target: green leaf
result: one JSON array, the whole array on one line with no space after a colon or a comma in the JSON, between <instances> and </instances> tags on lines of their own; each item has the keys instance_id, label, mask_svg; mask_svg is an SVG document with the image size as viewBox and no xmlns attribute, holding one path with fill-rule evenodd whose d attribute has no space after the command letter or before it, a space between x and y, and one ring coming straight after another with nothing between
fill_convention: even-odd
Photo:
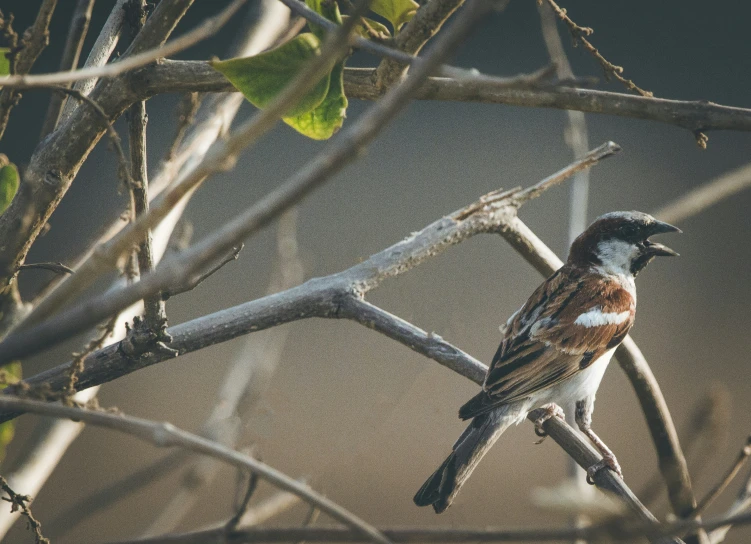
<instances>
[{"instance_id":1,"label":"green leaf","mask_svg":"<svg viewBox=\"0 0 751 544\"><path fill-rule=\"evenodd\" d=\"M331 73L330 84L328 92L322 103L310 112L297 116L284 118L283 121L302 134L312 139L323 140L330 138L340 129L346 116L348 101L344 93L343 80L344 63L340 62L334 67Z\"/></svg>"},{"instance_id":2,"label":"green leaf","mask_svg":"<svg viewBox=\"0 0 751 544\"><path fill-rule=\"evenodd\" d=\"M18 171L15 165L10 163L0 168L0 215L4 212L10 204L18 189L20 179Z\"/></svg>"},{"instance_id":3,"label":"green leaf","mask_svg":"<svg viewBox=\"0 0 751 544\"><path fill-rule=\"evenodd\" d=\"M10 59L6 55L10 53L10 48L0 48L0 76L5 76L10 74Z\"/></svg>"},{"instance_id":4,"label":"green leaf","mask_svg":"<svg viewBox=\"0 0 751 544\"><path fill-rule=\"evenodd\" d=\"M377 38L384 39L389 39L391 36L391 32L387 26L379 22L372 19L363 17L360 23L355 27L355 31L362 37L368 39L373 37L363 23L367 23L370 28L378 34ZM347 20L349 16L342 16L343 21Z\"/></svg>"},{"instance_id":5,"label":"green leaf","mask_svg":"<svg viewBox=\"0 0 751 544\"><path fill-rule=\"evenodd\" d=\"M0 424L0 462L4 459L7 447L14 438L15 428L15 420L11 420ZM0 370L1 379L3 383L1 385L6 386L18 382L22 376L21 362L15 361L3 367Z\"/></svg>"},{"instance_id":6,"label":"green leaf","mask_svg":"<svg viewBox=\"0 0 751 544\"><path fill-rule=\"evenodd\" d=\"M212 67L221 73L255 106L262 108L272 101L284 87L292 81L306 62L320 53L320 41L313 33L303 33L276 49L251 57L211 62ZM322 103L328 92L330 77L328 74L292 108L285 114L290 117L296 117L312 110Z\"/></svg>"},{"instance_id":7,"label":"green leaf","mask_svg":"<svg viewBox=\"0 0 751 544\"><path fill-rule=\"evenodd\" d=\"M395 33L399 28L413 17L420 5L413 0L373 0L370 6L371 10L389 21L393 26Z\"/></svg>"},{"instance_id":8,"label":"green leaf","mask_svg":"<svg viewBox=\"0 0 751 544\"><path fill-rule=\"evenodd\" d=\"M311 9L334 23L341 25L342 23L342 17L340 13L338 5L335 0L305 0L306 5ZM308 23L313 33L322 41L324 38L326 33L322 27L314 24Z\"/></svg>"}]
</instances>

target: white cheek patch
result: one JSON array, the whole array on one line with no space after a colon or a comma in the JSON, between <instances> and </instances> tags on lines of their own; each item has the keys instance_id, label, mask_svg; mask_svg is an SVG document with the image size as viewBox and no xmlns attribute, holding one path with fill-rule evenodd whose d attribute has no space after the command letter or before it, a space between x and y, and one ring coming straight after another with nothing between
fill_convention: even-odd
<instances>
[{"instance_id":1,"label":"white cheek patch","mask_svg":"<svg viewBox=\"0 0 751 544\"><path fill-rule=\"evenodd\" d=\"M575 325L579 325L588 328L613 324L617 325L623 323L629 319L631 314L630 310L619 312L604 312L599 308L593 308L578 316L574 323Z\"/></svg>"},{"instance_id":2,"label":"white cheek patch","mask_svg":"<svg viewBox=\"0 0 751 544\"><path fill-rule=\"evenodd\" d=\"M605 272L615 274L630 274L632 261L639 255L639 248L635 244L631 244L622 240L612 239L600 243L597 247L598 251L597 254L602 264L602 268Z\"/></svg>"}]
</instances>

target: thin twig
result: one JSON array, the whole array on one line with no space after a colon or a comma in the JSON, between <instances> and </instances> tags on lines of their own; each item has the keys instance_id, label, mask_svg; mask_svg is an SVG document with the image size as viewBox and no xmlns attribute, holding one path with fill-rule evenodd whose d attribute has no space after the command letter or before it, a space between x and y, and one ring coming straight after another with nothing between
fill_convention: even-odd
<instances>
[{"instance_id":1,"label":"thin twig","mask_svg":"<svg viewBox=\"0 0 751 544\"><path fill-rule=\"evenodd\" d=\"M125 19L125 7L130 0L116 0L102 28L83 65L83 69L94 69L105 65L114 51L119 41L121 32ZM88 96L97 83L97 78L89 78L74 82L73 88ZM69 117L75 108L75 104L66 100L57 123L61 123ZM63 82L63 86L69 86L71 82Z\"/></svg>"},{"instance_id":2,"label":"thin twig","mask_svg":"<svg viewBox=\"0 0 751 544\"><path fill-rule=\"evenodd\" d=\"M33 515L29 506L32 499L29 495L21 495L15 492L4 478L0 475L0 487L8 496L1 499L11 504L11 512L15 512L19 511L27 520L28 527L34 532L36 544L49 544L49 540L42 535L41 528L41 524Z\"/></svg>"},{"instance_id":3,"label":"thin twig","mask_svg":"<svg viewBox=\"0 0 751 544\"><path fill-rule=\"evenodd\" d=\"M228 532L232 532L238 527L241 520L248 510L251 500L257 489L259 478L256 473L251 473L248 479L248 483L242 500L239 505L235 513L225 525L225 530Z\"/></svg>"},{"instance_id":4,"label":"thin twig","mask_svg":"<svg viewBox=\"0 0 751 544\"><path fill-rule=\"evenodd\" d=\"M737 497L725 514L726 518L743 515L751 504L751 472L749 472L742 487L739 492ZM718 544L724 541L727 534L732 527L732 524L723 524L710 533L710 540L711 544ZM751 515L746 516L751 520Z\"/></svg>"},{"instance_id":5,"label":"thin twig","mask_svg":"<svg viewBox=\"0 0 751 544\"><path fill-rule=\"evenodd\" d=\"M73 358L68 370L68 382L62 392L62 398L64 403L70 405L74 404L73 398L76 393L78 378L84 367L84 360L92 353L102 347L109 336L111 336L119 315L109 319L107 323L99 327L95 337L89 341L82 351L73 354Z\"/></svg>"},{"instance_id":6,"label":"thin twig","mask_svg":"<svg viewBox=\"0 0 751 544\"><path fill-rule=\"evenodd\" d=\"M165 291L161 291L160 296L165 301L177 295L193 290L207 279L217 272L227 264L238 259L240 253L244 247L242 243L233 249L225 256L220 259L217 263L204 273L194 278L190 278L183 285L176 285Z\"/></svg>"},{"instance_id":7,"label":"thin twig","mask_svg":"<svg viewBox=\"0 0 751 544\"><path fill-rule=\"evenodd\" d=\"M615 78L620 82L628 89L636 92L645 97L652 97L654 94L637 86L633 81L622 76L623 68L613 64L602 56L602 54L585 38L594 32L592 28L579 26L567 15L567 11L558 6L555 0L546 0L557 15L568 27L575 41L580 42L585 48L600 64L605 72L606 77L611 76Z\"/></svg>"},{"instance_id":8,"label":"thin twig","mask_svg":"<svg viewBox=\"0 0 751 544\"><path fill-rule=\"evenodd\" d=\"M28 75L15 75L0 77L0 86L7 90L40 87L45 87L78 81L87 79L113 77L150 63L158 59L170 56L182 51L215 34L231 19L247 0L234 0L217 15L207 18L197 27L172 41L159 47L127 56L116 62L69 72L57 72L48 74Z\"/></svg>"},{"instance_id":9,"label":"thin twig","mask_svg":"<svg viewBox=\"0 0 751 544\"><path fill-rule=\"evenodd\" d=\"M14 75L4 76L10 78L22 78L26 76L41 53L49 42L49 25L58 0L43 0L40 6L33 25L25 30L17 50L11 51L12 55L11 63ZM0 83L0 133L1 140L7 127L11 110L21 97L14 88L6 87ZM0 76L0 80L6 78Z\"/></svg>"},{"instance_id":10,"label":"thin twig","mask_svg":"<svg viewBox=\"0 0 751 544\"><path fill-rule=\"evenodd\" d=\"M132 179L125 154L123 150L120 138L112 123L106 113L97 102L77 89L57 86L49 86L45 87L37 87L31 90L48 90L63 96L69 96L80 102L90 106L95 113L106 123L106 131L113 149L116 155L118 164L118 173L128 184L132 183Z\"/></svg>"},{"instance_id":11,"label":"thin twig","mask_svg":"<svg viewBox=\"0 0 751 544\"><path fill-rule=\"evenodd\" d=\"M751 436L749 436L745 444L739 453L736 459L722 479L715 485L699 503L693 513L693 516L700 516L712 502L723 492L736 476L751 454Z\"/></svg>"},{"instance_id":12,"label":"thin twig","mask_svg":"<svg viewBox=\"0 0 751 544\"><path fill-rule=\"evenodd\" d=\"M233 466L256 473L263 479L280 488L294 493L310 504L314 505L333 518L361 534L366 535L374 542L389 544L389 540L376 529L352 513L312 489L264 463L214 442L180 429L166 422L162 423L126 415L71 407L55 404L5 396L0 396L0 408L20 409L42 415L80 420L86 423L107 428L131 435L141 440L159 447L179 447L201 454L211 456Z\"/></svg>"},{"instance_id":13,"label":"thin twig","mask_svg":"<svg viewBox=\"0 0 751 544\"><path fill-rule=\"evenodd\" d=\"M57 274L73 274L74 270L67 266L61 263L57 262L42 262L38 263L34 263L22 264L19 268L19 270L24 270L39 269L51 271Z\"/></svg>"},{"instance_id":14,"label":"thin twig","mask_svg":"<svg viewBox=\"0 0 751 544\"><path fill-rule=\"evenodd\" d=\"M176 113L178 124L172 143L165 155L163 162L171 162L175 157L175 155L182 144L185 135L190 126L194 123L196 114L201 104L201 98L199 93L191 92L185 94L178 104Z\"/></svg>"},{"instance_id":15,"label":"thin twig","mask_svg":"<svg viewBox=\"0 0 751 544\"><path fill-rule=\"evenodd\" d=\"M73 12L59 67L60 72L72 71L77 68L84 41L86 37L95 0L78 0ZM66 99L65 95L54 94L51 98L41 130L40 138L44 138L48 134L54 130L59 119ZM69 84L64 86L69 87Z\"/></svg>"}]
</instances>

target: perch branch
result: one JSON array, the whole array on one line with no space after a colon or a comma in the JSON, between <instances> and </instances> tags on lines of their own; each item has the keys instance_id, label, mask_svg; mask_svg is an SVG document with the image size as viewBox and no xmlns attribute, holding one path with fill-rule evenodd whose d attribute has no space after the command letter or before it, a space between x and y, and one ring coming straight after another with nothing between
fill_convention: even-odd
<instances>
[{"instance_id":1,"label":"perch branch","mask_svg":"<svg viewBox=\"0 0 751 544\"><path fill-rule=\"evenodd\" d=\"M526 258L541 270L557 257L515 216L520 203L513 197L521 191L491 192L476 202L432 223L420 231L345 271L322 278L312 279L297 287L212 314L172 327L168 331L173 337L172 345L181 355L255 331L309 317L339 317L342 300L355 294L359 296L375 288L386 279L400 275L448 248L478 234L498 231ZM87 357L78 385L82 389L107 382L136 370L166 360L161 354L145 354L135 362L123 356L116 346L110 346ZM529 197L539 196L540 190L552 187L551 179L559 182L578 171L583 164L593 165L592 155L605 159L618 151L618 146L609 142L592 151L590 155L569 165L536 185L537 190L525 193ZM64 364L22 381L29 387L43 386L53 393L64 385ZM438 362L452 368L465 354L447 343L435 350L431 345L425 347ZM418 330L412 332L411 344L439 342L437 338ZM0 414L0 420L8 420L12 414Z\"/></svg>"}]
</instances>

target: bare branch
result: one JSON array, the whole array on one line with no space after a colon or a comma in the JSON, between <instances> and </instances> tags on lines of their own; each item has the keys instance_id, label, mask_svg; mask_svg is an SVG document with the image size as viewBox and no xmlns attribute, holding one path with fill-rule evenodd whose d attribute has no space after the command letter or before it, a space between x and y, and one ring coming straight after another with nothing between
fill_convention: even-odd
<instances>
[{"instance_id":1,"label":"bare branch","mask_svg":"<svg viewBox=\"0 0 751 544\"><path fill-rule=\"evenodd\" d=\"M313 279L300 286L181 324L168 330L173 337L172 345L181 355L255 331L266 329L280 324L310 317L339 318L344 298L355 296L359 297L376 287L386 279L400 275L448 248L478 234L500 232L523 256L536 264L537 268L550 267L555 255L515 217L519 204L514 197L520 190L494 191L477 201L429 225L422 230L345 271L322 278ZM79 383L81 389L101 384L166 359L163 355L148 354L135 361L128 359L113 345L87 357ZM64 372L65 364L27 379L22 382L32 388L43 384L47 390L54 392L64 385ZM526 197L538 196L541 189L551 188L553 180L560 181L578 171L582 163L594 165L588 156L547 178L543 184ZM430 348L430 357L452 369L463 352L455 348ZM405 332L415 341L420 337L427 343L438 339L418 330ZM593 151L592 155L602 156L605 148L615 154L617 146L608 143ZM6 420L15 415L0 413L0 420ZM469 357L471 367L476 362Z\"/></svg>"},{"instance_id":2,"label":"bare branch","mask_svg":"<svg viewBox=\"0 0 751 544\"><path fill-rule=\"evenodd\" d=\"M24 264L19 267L19 270L25 270L38 269L47 270L53 272L57 274L73 274L74 272L71 268L61 263L57 262L42 262L40 263L34 263Z\"/></svg>"},{"instance_id":3,"label":"bare branch","mask_svg":"<svg viewBox=\"0 0 751 544\"><path fill-rule=\"evenodd\" d=\"M59 72L71 71L77 68L84 41L86 37L95 0L78 0L73 12L59 67ZM54 94L51 98L41 131L40 138L44 137L54 130L62 111L66 97L62 95Z\"/></svg>"},{"instance_id":4,"label":"bare branch","mask_svg":"<svg viewBox=\"0 0 751 544\"><path fill-rule=\"evenodd\" d=\"M710 504L723 492L736 476L751 454L751 437L750 435L734 462L723 477L712 490L710 490L704 498L698 504L693 514L694 516L698 516L703 513Z\"/></svg>"},{"instance_id":5,"label":"bare branch","mask_svg":"<svg viewBox=\"0 0 751 544\"><path fill-rule=\"evenodd\" d=\"M118 43L125 18L125 7L129 0L117 0L113 7L84 63L83 69L91 69L100 67L106 64ZM73 88L88 96L97 84L97 78L93 77L88 79L82 79L74 83ZM75 105L68 100L64 105L58 122L66 120L75 109ZM64 82L64 86L69 86L70 82Z\"/></svg>"},{"instance_id":6,"label":"bare branch","mask_svg":"<svg viewBox=\"0 0 751 544\"><path fill-rule=\"evenodd\" d=\"M745 481L736 499L726 513L726 517L741 517L745 516L745 518L751 520L751 515L744 514L751 504L751 471ZM718 544L724 541L727 534L732 527L733 522L719 526L709 534L711 544Z\"/></svg>"},{"instance_id":7,"label":"bare branch","mask_svg":"<svg viewBox=\"0 0 751 544\"><path fill-rule=\"evenodd\" d=\"M220 259L217 263L204 273L194 278L189 278L189 280L183 284L174 286L168 290L160 292L161 300L166 300L177 295L193 290L211 276L217 272L227 264L237 259L245 244L241 244L233 249L225 256Z\"/></svg>"},{"instance_id":8,"label":"bare branch","mask_svg":"<svg viewBox=\"0 0 751 544\"><path fill-rule=\"evenodd\" d=\"M615 78L620 82L628 89L637 92L641 95L647 97L653 96L653 93L644 90L639 87L632 81L622 76L623 68L613 64L603 57L601 53L585 38L594 32L590 27L582 27L576 24L567 14L566 10L559 7L554 0L547 0L548 3L555 12L558 17L568 26L573 38L581 43L585 48L601 65L607 76L611 76Z\"/></svg>"},{"instance_id":9,"label":"bare branch","mask_svg":"<svg viewBox=\"0 0 751 544\"><path fill-rule=\"evenodd\" d=\"M138 283L107 292L38 325L10 336L0 344L0 364L46 349L144 297L166 289L177 281L189 276L199 264L227 249L237 240L257 230L294 203L311 189L312 184L322 181L341 167L343 162L352 158L351 149L359 146L361 141L374 136L374 132L385 124L385 119L379 116L383 102L378 102L375 119L365 114L352 131L344 136L330 153L321 156L274 192L204 241L183 253L164 262L157 271L141 279ZM514 215L518 207L583 168L591 167L600 160L616 153L620 148L611 141L599 147L586 156L528 189L503 193L494 192L442 221L447 223L430 234L439 238L435 242L438 247L457 243L460 238L446 239L447 232L441 227L457 226L456 230L474 229L474 233L487 229L488 223L477 225L488 214L498 213L502 219L496 219L495 228ZM392 263L392 269L383 270L380 276L370 278L370 284L356 282L346 287L364 293L385 278L403 271L403 264ZM436 248L430 248L430 253L425 253L410 261L413 266L434 253ZM419 70L414 70L405 82L394 90L396 94L414 77L418 77ZM397 97L392 107L401 105L401 98ZM387 108L385 115L393 115L396 110ZM279 314L281 320L302 317L286 316ZM320 298L323 292L313 292L314 297ZM77 272L71 278L79 277Z\"/></svg>"},{"instance_id":10,"label":"bare branch","mask_svg":"<svg viewBox=\"0 0 751 544\"><path fill-rule=\"evenodd\" d=\"M13 75L4 77L23 78L30 70L38 57L49 42L49 24L57 4L57 0L43 0L33 24L24 33L18 50L10 52L13 56ZM0 85L0 135L1 140L9 119L10 111L21 97L14 89ZM6 78L0 76L0 80Z\"/></svg>"},{"instance_id":11,"label":"bare branch","mask_svg":"<svg viewBox=\"0 0 751 544\"><path fill-rule=\"evenodd\" d=\"M1 498L11 504L11 512L21 512L26 519L29 527L34 532L36 544L49 544L49 540L42 535L40 522L32 515L29 505L32 499L29 495L21 495L15 492L4 478L0 475L0 487L8 496L7 498L3 497Z\"/></svg>"},{"instance_id":12,"label":"bare branch","mask_svg":"<svg viewBox=\"0 0 751 544\"><path fill-rule=\"evenodd\" d=\"M682 451L674 424L658 383L641 351L631 337L627 336L615 352L617 360L633 386L643 410L658 456L660 470L667 485L670 502L677 515L681 517L690 516L696 505L686 461Z\"/></svg>"},{"instance_id":13,"label":"bare branch","mask_svg":"<svg viewBox=\"0 0 751 544\"><path fill-rule=\"evenodd\" d=\"M558 78L562 80L573 78L574 74L567 56L560 36L558 32L554 13L550 5L544 2L538 2L538 11L540 16L543 38L551 61L555 65ZM588 191L589 187L589 172L585 171L577 175L573 181L570 194L569 240L570 244L587 226ZM584 114L573 110L567 110L567 124L564 130L564 139L573 152L574 158L578 158L585 154L589 148L587 125Z\"/></svg>"},{"instance_id":14,"label":"bare branch","mask_svg":"<svg viewBox=\"0 0 751 544\"><path fill-rule=\"evenodd\" d=\"M113 77L150 63L158 59L176 54L213 35L225 25L247 0L235 0L217 15L206 19L197 27L169 43L150 49L152 42L160 42L164 33L163 25L168 21L170 25L168 32L172 30L178 20L165 18L162 12L168 10L176 4L183 13L194 0L181 0L176 2L161 2L147 22L142 33L138 35L127 53L132 53L118 61L100 66L94 66L70 72L57 72L48 74L28 75L15 75L0 77L0 86L8 89L44 87L95 78Z\"/></svg>"},{"instance_id":15,"label":"bare branch","mask_svg":"<svg viewBox=\"0 0 751 544\"><path fill-rule=\"evenodd\" d=\"M172 209L185 199L209 176L232 167L241 151L273 127L279 118L327 73L348 47L349 37L357 18L353 16L325 44L322 53L311 60L306 66L269 105L239 127L232 137L219 143L197 164L167 189L154 199L148 211L105 244L98 247L89 258L77 268L74 281L64 281L32 310L24 321L25 326L31 325L58 309L84 289L103 272L110 269L131 247L170 213ZM316 177L305 170L235 220L233 225L242 230L230 244L226 234L220 234L224 242L209 248L210 239L162 266L159 272L150 275L132 287L142 291L150 280L156 287L154 292L167 290L175 283L183 283L193 275L201 272L220 256L225 254L246 236L266 225L277 215L296 203L319 183L327 179L327 175ZM345 157L351 160L350 152L356 145L346 141L342 146ZM331 169L330 175L344 164L343 160L341 164L325 165ZM174 276L176 266L187 267L178 276ZM385 117L379 128L389 119ZM373 137L375 132L367 135Z\"/></svg>"},{"instance_id":16,"label":"bare branch","mask_svg":"<svg viewBox=\"0 0 751 544\"><path fill-rule=\"evenodd\" d=\"M230 465L256 473L263 479L280 488L296 494L304 500L359 533L368 536L369 540L383 544L389 544L389 540L376 529L347 510L303 484L262 462L227 448L219 444L180 429L166 422L161 423L126 415L69 407L61 405L5 396L0 396L0 407L7 409L22 409L28 412L55 417L79 420L86 423L107 428L131 435L143 441L158 447L178 447L221 460Z\"/></svg>"},{"instance_id":17,"label":"bare branch","mask_svg":"<svg viewBox=\"0 0 751 544\"><path fill-rule=\"evenodd\" d=\"M465 11L454 26L441 36L428 57L413 70L408 78L365 113L348 129L343 130L324 152L320 154L274 191L200 243L164 264L156 271L135 284L107 294L108 304L98 309L113 312L145 296L168 289L172 284L183 282L249 235L261 229L358 156L358 151L370 142L386 124L400 112L428 75L463 39L477 20L494 6L488 1L478 0L474 8ZM158 197L150 211L96 253L96 258L86 263L64 282L31 312L24 323L32 325L48 315L84 288L104 270L129 248L131 242L168 214L170 209L207 176L233 163L238 153L272 126L278 117L329 69L348 44L348 35L357 19L354 14L324 46L324 52L310 62L273 102L247 122L228 140L218 147L193 171ZM10 352L7 339L3 344L4 351L0 359ZM34 345L45 345L38 337ZM86 313L94 309L89 305Z\"/></svg>"},{"instance_id":18,"label":"bare branch","mask_svg":"<svg viewBox=\"0 0 751 544\"><path fill-rule=\"evenodd\" d=\"M563 109L649 120L680 127L691 131L728 130L751 131L751 109L726 106L703 100L689 101L654 98L597 90L564 86L532 86L502 78L477 79L471 76L459 78L431 77L415 95L415 99L424 100L473 102L503 104L526 107ZM235 89L204 61L166 61L157 65L145 67L130 75L139 82L139 90L147 95L169 92L230 92ZM372 83L373 70L345 69L345 90L348 97L376 101L384 93Z\"/></svg>"},{"instance_id":19,"label":"bare branch","mask_svg":"<svg viewBox=\"0 0 751 544\"><path fill-rule=\"evenodd\" d=\"M729 393L724 387L712 387L706 396L700 399L692 409L688 418L686 426L679 435L693 480L696 481L703 470L714 460L716 455L726 445L731 415L729 404ZM649 506L653 502L663 489L663 481L660 474L656 473L640 491L638 495L644 503ZM696 447L703 443L703 448Z\"/></svg>"}]
</instances>

